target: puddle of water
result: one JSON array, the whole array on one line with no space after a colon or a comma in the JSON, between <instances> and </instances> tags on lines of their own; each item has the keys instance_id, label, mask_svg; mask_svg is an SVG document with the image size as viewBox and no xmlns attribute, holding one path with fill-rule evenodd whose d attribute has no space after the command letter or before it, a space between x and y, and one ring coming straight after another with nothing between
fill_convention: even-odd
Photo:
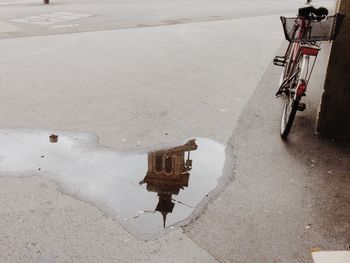
<instances>
[{"instance_id":1,"label":"puddle of water","mask_svg":"<svg viewBox=\"0 0 350 263\"><path fill-rule=\"evenodd\" d=\"M59 184L64 191L83 200L93 203L107 213L118 219L131 232L137 235L142 235L161 232L164 226L168 228L188 217L196 206L217 184L217 180L221 175L225 159L224 146L211 140L202 138L191 140L177 147L145 153L120 153L108 148L97 146L96 137L90 134L76 133L58 133L57 142L53 143L51 133L42 131L1 130L0 135L0 175L19 176L41 175L48 176Z\"/></svg>"}]
</instances>

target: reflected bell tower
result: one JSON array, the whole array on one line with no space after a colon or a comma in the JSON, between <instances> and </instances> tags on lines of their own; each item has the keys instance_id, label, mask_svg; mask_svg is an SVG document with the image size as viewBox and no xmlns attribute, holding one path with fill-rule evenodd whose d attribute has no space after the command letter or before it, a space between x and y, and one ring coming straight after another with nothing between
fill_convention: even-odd
<instances>
[{"instance_id":1,"label":"reflected bell tower","mask_svg":"<svg viewBox=\"0 0 350 263\"><path fill-rule=\"evenodd\" d=\"M194 139L188 141L186 144L166 150L152 152L148 154L148 170L146 176L139 184L147 183L147 191L158 193L159 200L155 210L161 213L163 217L163 227L165 227L167 214L173 211L175 204L172 200L172 195L177 195L183 187L188 187L190 173L189 172L192 168L192 161L190 158L190 152L196 150L198 147Z\"/></svg>"}]
</instances>

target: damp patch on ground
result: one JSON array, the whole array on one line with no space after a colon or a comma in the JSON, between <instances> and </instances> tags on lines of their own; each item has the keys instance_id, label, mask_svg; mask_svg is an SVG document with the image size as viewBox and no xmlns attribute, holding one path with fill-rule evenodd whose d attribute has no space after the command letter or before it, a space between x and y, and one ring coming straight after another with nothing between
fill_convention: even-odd
<instances>
[{"instance_id":1,"label":"damp patch on ground","mask_svg":"<svg viewBox=\"0 0 350 263\"><path fill-rule=\"evenodd\" d=\"M69 12L54 12L52 13L39 15L37 16L29 16L21 18L19 18L11 20L11 21L15 22L28 24L43 25L48 25L57 23L61 23L69 21L77 20L78 19L90 17L92 15L86 14L75 13Z\"/></svg>"},{"instance_id":2,"label":"damp patch on ground","mask_svg":"<svg viewBox=\"0 0 350 263\"><path fill-rule=\"evenodd\" d=\"M121 222L131 233L141 236L162 232L171 229L190 216L194 209L210 191L217 187L217 181L222 172L225 159L225 150L223 145L208 139L202 138L186 140L178 146L146 152L139 152L121 153L109 148L99 146L95 135L84 133L51 133L47 131L21 130L0 130L0 176L30 176L34 175L47 176L59 184L63 192L70 194L80 199L94 204L106 213Z\"/></svg>"}]
</instances>

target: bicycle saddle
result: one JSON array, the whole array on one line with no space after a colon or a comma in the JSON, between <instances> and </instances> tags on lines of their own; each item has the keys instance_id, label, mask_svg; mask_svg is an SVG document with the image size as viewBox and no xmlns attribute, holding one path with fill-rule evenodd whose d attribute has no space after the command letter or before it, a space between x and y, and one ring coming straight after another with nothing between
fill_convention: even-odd
<instances>
[{"instance_id":1,"label":"bicycle saddle","mask_svg":"<svg viewBox=\"0 0 350 263\"><path fill-rule=\"evenodd\" d=\"M324 7L315 8L314 6L307 6L305 7L299 8L299 10L298 15L306 19L314 19L321 20L326 16L328 15L328 9Z\"/></svg>"}]
</instances>

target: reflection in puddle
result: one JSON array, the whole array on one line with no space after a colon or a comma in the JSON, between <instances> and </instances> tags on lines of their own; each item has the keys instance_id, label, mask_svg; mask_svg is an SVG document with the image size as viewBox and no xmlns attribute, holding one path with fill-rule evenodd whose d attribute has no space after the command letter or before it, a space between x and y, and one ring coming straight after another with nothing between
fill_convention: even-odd
<instances>
[{"instance_id":1,"label":"reflection in puddle","mask_svg":"<svg viewBox=\"0 0 350 263\"><path fill-rule=\"evenodd\" d=\"M192 160L190 160L190 151L196 150L198 146L196 145L195 140L189 140L186 144L170 149L148 153L148 171L145 178L139 184L146 183L148 191L158 193L159 200L155 210L161 213L163 217L163 227L166 227L166 217L168 213L172 213L175 205L172 198L172 195L178 195L180 190L188 186L190 173L189 172L192 168ZM185 159L185 152L187 152L187 159Z\"/></svg>"},{"instance_id":2,"label":"reflection in puddle","mask_svg":"<svg viewBox=\"0 0 350 263\"><path fill-rule=\"evenodd\" d=\"M154 151L147 154L139 153L120 153L108 148L98 146L94 135L83 133L58 133L58 139L56 143L51 143L49 137L52 133L46 132L10 130L0 130L0 175L16 176L37 175L48 176L59 184L64 191L83 200L92 202L104 211L118 219L131 232L138 235L161 232L164 227L171 227L178 222L188 218L195 207L217 184L217 180L221 175L225 158L224 146L208 139L202 139L190 140L186 143L177 147Z\"/></svg>"}]
</instances>

